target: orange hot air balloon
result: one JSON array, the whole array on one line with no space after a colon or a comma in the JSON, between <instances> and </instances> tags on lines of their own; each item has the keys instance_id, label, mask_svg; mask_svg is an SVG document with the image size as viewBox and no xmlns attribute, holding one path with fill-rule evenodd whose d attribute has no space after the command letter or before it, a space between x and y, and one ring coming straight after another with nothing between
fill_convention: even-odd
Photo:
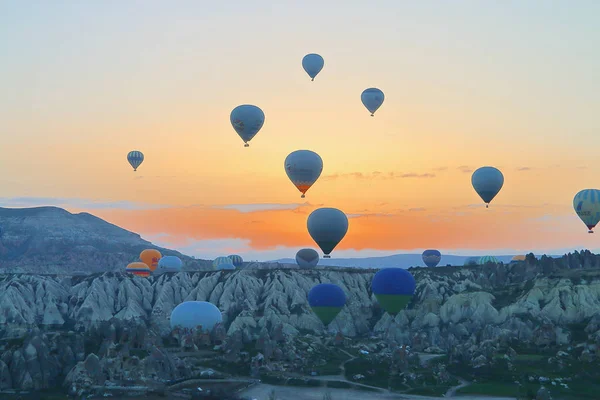
<instances>
[{"instance_id":1,"label":"orange hot air balloon","mask_svg":"<svg viewBox=\"0 0 600 400\"><path fill-rule=\"evenodd\" d=\"M149 266L142 262L134 262L129 264L126 268L127 272L137 276L146 277L150 276L151 272Z\"/></svg>"},{"instance_id":2,"label":"orange hot air balloon","mask_svg":"<svg viewBox=\"0 0 600 400\"><path fill-rule=\"evenodd\" d=\"M140 255L140 259L149 267L151 271L155 271L157 269L159 260L162 256L160 252L158 250L152 249L147 249L143 251L142 251Z\"/></svg>"}]
</instances>

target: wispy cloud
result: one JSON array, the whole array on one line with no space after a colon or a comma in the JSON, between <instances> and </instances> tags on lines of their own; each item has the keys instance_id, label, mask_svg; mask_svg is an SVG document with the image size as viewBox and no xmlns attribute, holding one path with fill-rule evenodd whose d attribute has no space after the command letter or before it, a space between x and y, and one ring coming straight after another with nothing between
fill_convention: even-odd
<instances>
[{"instance_id":1,"label":"wispy cloud","mask_svg":"<svg viewBox=\"0 0 600 400\"><path fill-rule=\"evenodd\" d=\"M457 167L457 169L464 173L469 173L475 171L471 167L464 165L461 166Z\"/></svg>"},{"instance_id":2,"label":"wispy cloud","mask_svg":"<svg viewBox=\"0 0 600 400\"><path fill-rule=\"evenodd\" d=\"M516 170L518 171L529 171L533 169L530 167L524 166L526 167L521 167Z\"/></svg>"},{"instance_id":3,"label":"wispy cloud","mask_svg":"<svg viewBox=\"0 0 600 400\"><path fill-rule=\"evenodd\" d=\"M137 210L143 210L162 209L171 207L170 205L154 204L138 202L125 201L123 200L117 201L94 199L70 198L36 197L4 197L0 199L0 205L4 207L14 207L18 208L27 207L53 206L65 208L72 208L89 210L108 209Z\"/></svg>"},{"instance_id":4,"label":"wispy cloud","mask_svg":"<svg viewBox=\"0 0 600 400\"><path fill-rule=\"evenodd\" d=\"M439 172L448 170L448 167L435 167L437 168L433 168L432 170L437 171Z\"/></svg>"},{"instance_id":5,"label":"wispy cloud","mask_svg":"<svg viewBox=\"0 0 600 400\"><path fill-rule=\"evenodd\" d=\"M422 207L419 207L415 208L411 208L407 211L414 212L419 212L426 211L426 209Z\"/></svg>"},{"instance_id":6,"label":"wispy cloud","mask_svg":"<svg viewBox=\"0 0 600 400\"><path fill-rule=\"evenodd\" d=\"M327 180L332 180L345 178L349 178L361 180L367 180L380 179L384 180L393 179L416 178L433 178L437 176L432 173L421 173L421 174L413 172L406 173L390 172L385 173L380 171L374 171L370 173L355 172L347 173L337 173L323 176L322 179Z\"/></svg>"},{"instance_id":7,"label":"wispy cloud","mask_svg":"<svg viewBox=\"0 0 600 400\"><path fill-rule=\"evenodd\" d=\"M248 213L261 211L280 210L295 210L301 207L306 207L311 205L307 202L308 203L292 203L288 204L276 203L268 203L246 204L239 204L217 205L213 206L213 208L236 210L242 213Z\"/></svg>"},{"instance_id":8,"label":"wispy cloud","mask_svg":"<svg viewBox=\"0 0 600 400\"><path fill-rule=\"evenodd\" d=\"M378 217L391 217L395 216L395 214L389 213L371 213L365 212L367 213L356 213L346 214L348 218L359 218Z\"/></svg>"}]
</instances>

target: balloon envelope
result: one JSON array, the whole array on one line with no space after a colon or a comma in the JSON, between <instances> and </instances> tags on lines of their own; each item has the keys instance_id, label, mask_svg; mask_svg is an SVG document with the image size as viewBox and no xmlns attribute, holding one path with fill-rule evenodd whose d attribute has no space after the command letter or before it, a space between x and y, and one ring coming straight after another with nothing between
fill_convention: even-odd
<instances>
[{"instance_id":1,"label":"balloon envelope","mask_svg":"<svg viewBox=\"0 0 600 400\"><path fill-rule=\"evenodd\" d=\"M486 207L499 192L503 186L504 180L503 174L498 169L488 166L477 169L472 175L472 186L486 204Z\"/></svg>"},{"instance_id":2,"label":"balloon envelope","mask_svg":"<svg viewBox=\"0 0 600 400\"><path fill-rule=\"evenodd\" d=\"M422 254L422 258L424 263L429 267L434 267L438 265L441 260L441 254L438 250L434 250L430 249L429 250L425 250Z\"/></svg>"},{"instance_id":3,"label":"balloon envelope","mask_svg":"<svg viewBox=\"0 0 600 400\"><path fill-rule=\"evenodd\" d=\"M484 265L487 263L493 263L498 264L499 262L499 261L496 257L487 255L489 256L481 256L483 257L479 258L478 265Z\"/></svg>"},{"instance_id":4,"label":"balloon envelope","mask_svg":"<svg viewBox=\"0 0 600 400\"><path fill-rule=\"evenodd\" d=\"M383 92L379 89L375 88L368 88L362 92L361 96L361 100L363 104L368 110L371 114L372 117L375 112L379 109L383 102L385 97Z\"/></svg>"},{"instance_id":5,"label":"balloon envelope","mask_svg":"<svg viewBox=\"0 0 600 400\"><path fill-rule=\"evenodd\" d=\"M130 164L134 169L135 172L137 169L141 164L144 160L144 156L142 152L138 151L130 151L127 156L127 159Z\"/></svg>"},{"instance_id":6,"label":"balloon envelope","mask_svg":"<svg viewBox=\"0 0 600 400\"><path fill-rule=\"evenodd\" d=\"M465 266L474 266L478 265L479 259L479 257L469 257L465 260L464 265Z\"/></svg>"},{"instance_id":7,"label":"balloon envelope","mask_svg":"<svg viewBox=\"0 0 600 400\"><path fill-rule=\"evenodd\" d=\"M150 276L151 272L150 268L145 263L141 262L134 262L129 264L126 268L126 272L131 273L137 276L146 277Z\"/></svg>"},{"instance_id":8,"label":"balloon envelope","mask_svg":"<svg viewBox=\"0 0 600 400\"><path fill-rule=\"evenodd\" d=\"M141 261L145 263L150 269L152 271L156 270L158 266L158 263L161 257L161 253L157 250L153 249L147 249L143 251L142 251L139 257L140 257Z\"/></svg>"},{"instance_id":9,"label":"balloon envelope","mask_svg":"<svg viewBox=\"0 0 600 400\"><path fill-rule=\"evenodd\" d=\"M176 256L165 256L160 258L157 270L162 273L163 272L177 272L181 271L182 267L182 262L180 258Z\"/></svg>"},{"instance_id":10,"label":"balloon envelope","mask_svg":"<svg viewBox=\"0 0 600 400\"><path fill-rule=\"evenodd\" d=\"M313 79L310 80L314 81L314 79L317 75L322 69L324 65L324 60L321 56L317 54L312 53L304 56L302 60L302 65L307 74Z\"/></svg>"},{"instance_id":11,"label":"balloon envelope","mask_svg":"<svg viewBox=\"0 0 600 400\"><path fill-rule=\"evenodd\" d=\"M311 289L308 294L308 302L314 312L325 325L329 324L337 316L344 306L346 302L346 297L344 291L338 286L334 284L318 284Z\"/></svg>"},{"instance_id":12,"label":"balloon envelope","mask_svg":"<svg viewBox=\"0 0 600 400\"><path fill-rule=\"evenodd\" d=\"M215 268L218 270L234 270L237 268L231 263L221 263Z\"/></svg>"},{"instance_id":13,"label":"balloon envelope","mask_svg":"<svg viewBox=\"0 0 600 400\"><path fill-rule=\"evenodd\" d=\"M252 105L240 105L232 110L230 117L231 124L235 130L245 143L245 147L248 147L248 142L259 132L263 125L265 120L265 116L262 110L256 106Z\"/></svg>"},{"instance_id":14,"label":"balloon envelope","mask_svg":"<svg viewBox=\"0 0 600 400\"><path fill-rule=\"evenodd\" d=\"M577 214L584 224L588 227L589 233L593 233L593 228L597 225L600 220L600 190L594 189L585 189L576 194L573 201L573 206Z\"/></svg>"},{"instance_id":15,"label":"balloon envelope","mask_svg":"<svg viewBox=\"0 0 600 400\"><path fill-rule=\"evenodd\" d=\"M285 159L284 166L287 176L301 193L304 199L306 191L317 181L323 170L323 162L321 158L317 153L307 150L298 150L289 154Z\"/></svg>"},{"instance_id":16,"label":"balloon envelope","mask_svg":"<svg viewBox=\"0 0 600 400\"><path fill-rule=\"evenodd\" d=\"M241 256L237 255L229 255L228 257L231 261L231 262L236 268L240 268L243 264L243 259Z\"/></svg>"},{"instance_id":17,"label":"balloon envelope","mask_svg":"<svg viewBox=\"0 0 600 400\"><path fill-rule=\"evenodd\" d=\"M186 301L175 307L171 313L170 320L171 329L177 327L195 330L201 327L203 331L212 331L215 325L222 322L222 315L219 309L211 303L203 301Z\"/></svg>"},{"instance_id":18,"label":"balloon envelope","mask_svg":"<svg viewBox=\"0 0 600 400\"><path fill-rule=\"evenodd\" d=\"M381 307L390 314L395 315L407 306L415 293L416 283L411 273L404 269L400 268L384 268L376 273L372 281L372 291Z\"/></svg>"},{"instance_id":19,"label":"balloon envelope","mask_svg":"<svg viewBox=\"0 0 600 400\"><path fill-rule=\"evenodd\" d=\"M295 258L297 263L300 268L315 268L319 261L319 256L318 252L313 249L307 248L297 251Z\"/></svg>"},{"instance_id":20,"label":"balloon envelope","mask_svg":"<svg viewBox=\"0 0 600 400\"><path fill-rule=\"evenodd\" d=\"M212 264L215 269L219 269L219 265L224 264L232 264L232 260L228 257L220 256L222 257L217 257L213 262Z\"/></svg>"},{"instance_id":21,"label":"balloon envelope","mask_svg":"<svg viewBox=\"0 0 600 400\"><path fill-rule=\"evenodd\" d=\"M341 211L334 208L320 208L313 211L309 216L307 222L307 227L310 235L324 253L326 258L330 258L329 255L346 234L348 230L348 217Z\"/></svg>"},{"instance_id":22,"label":"balloon envelope","mask_svg":"<svg viewBox=\"0 0 600 400\"><path fill-rule=\"evenodd\" d=\"M512 257L511 262L525 261L526 260L526 256L524 255L516 255Z\"/></svg>"}]
</instances>

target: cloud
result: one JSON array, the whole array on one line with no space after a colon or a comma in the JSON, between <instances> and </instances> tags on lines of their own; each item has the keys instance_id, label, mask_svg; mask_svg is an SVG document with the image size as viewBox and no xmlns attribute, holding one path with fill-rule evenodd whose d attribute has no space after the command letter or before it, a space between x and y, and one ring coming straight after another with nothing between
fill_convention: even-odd
<instances>
[{"instance_id":1,"label":"cloud","mask_svg":"<svg viewBox=\"0 0 600 400\"><path fill-rule=\"evenodd\" d=\"M417 212L426 211L426 209L422 207L417 207L419 208L411 208L407 211L413 212Z\"/></svg>"},{"instance_id":2,"label":"cloud","mask_svg":"<svg viewBox=\"0 0 600 400\"><path fill-rule=\"evenodd\" d=\"M516 170L520 171L529 171L533 169L529 167L524 166L526 167L521 167Z\"/></svg>"},{"instance_id":3,"label":"cloud","mask_svg":"<svg viewBox=\"0 0 600 400\"><path fill-rule=\"evenodd\" d=\"M432 173L424 173L420 174L415 172L405 173L390 172L384 173L380 171L374 171L370 173L355 172L347 173L337 173L323 176L322 179L327 180L332 180L344 178L351 178L361 180L366 180L379 179L386 180L391 179L414 178L433 178L437 176Z\"/></svg>"},{"instance_id":4,"label":"cloud","mask_svg":"<svg viewBox=\"0 0 600 400\"><path fill-rule=\"evenodd\" d=\"M347 214L345 215L349 218L355 218L374 217L391 217L395 216L395 214L387 213L353 213L351 214Z\"/></svg>"},{"instance_id":5,"label":"cloud","mask_svg":"<svg viewBox=\"0 0 600 400\"><path fill-rule=\"evenodd\" d=\"M471 167L464 165L457 167L457 169L464 173L469 173L474 171Z\"/></svg>"},{"instance_id":6,"label":"cloud","mask_svg":"<svg viewBox=\"0 0 600 400\"><path fill-rule=\"evenodd\" d=\"M213 208L225 209L238 211L242 213L248 213L261 211L280 210L295 210L301 207L311 206L308 202L304 203L292 203L288 204L274 203L242 204L215 205Z\"/></svg>"},{"instance_id":7,"label":"cloud","mask_svg":"<svg viewBox=\"0 0 600 400\"><path fill-rule=\"evenodd\" d=\"M437 168L433 168L432 170L442 172L440 171L444 171L448 170L448 167L435 167Z\"/></svg>"},{"instance_id":8,"label":"cloud","mask_svg":"<svg viewBox=\"0 0 600 400\"><path fill-rule=\"evenodd\" d=\"M117 201L93 199L71 198L34 197L13 197L7 198L0 198L0 203L5 207L18 207L16 208L27 207L54 206L65 208L71 208L91 210L106 209L139 210L148 210L169 208L169 205L154 204L121 200Z\"/></svg>"}]
</instances>

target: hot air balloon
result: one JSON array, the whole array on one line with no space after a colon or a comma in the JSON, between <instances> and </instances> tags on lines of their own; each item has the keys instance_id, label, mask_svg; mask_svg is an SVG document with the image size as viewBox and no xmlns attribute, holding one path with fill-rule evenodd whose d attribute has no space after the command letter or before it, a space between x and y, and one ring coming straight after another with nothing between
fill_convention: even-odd
<instances>
[{"instance_id":1,"label":"hot air balloon","mask_svg":"<svg viewBox=\"0 0 600 400\"><path fill-rule=\"evenodd\" d=\"M211 303L203 301L187 301L178 305L171 311L170 322L171 329L175 329L177 327L187 329L194 331L200 327L202 331L212 331L215 325L222 322L222 316L221 312L216 306Z\"/></svg>"},{"instance_id":2,"label":"hot air balloon","mask_svg":"<svg viewBox=\"0 0 600 400\"><path fill-rule=\"evenodd\" d=\"M318 284L311 289L308 294L308 302L312 310L323 323L325 325L327 325L335 319L346 303L346 297L344 291L338 286L334 284Z\"/></svg>"},{"instance_id":3,"label":"hot air balloon","mask_svg":"<svg viewBox=\"0 0 600 400\"><path fill-rule=\"evenodd\" d=\"M512 257L511 262L512 263L517 262L524 261L526 260L526 256L524 255L516 255Z\"/></svg>"},{"instance_id":4,"label":"hot air balloon","mask_svg":"<svg viewBox=\"0 0 600 400\"><path fill-rule=\"evenodd\" d=\"M302 65L307 74L312 78L311 81L315 81L313 80L322 69L324 65L324 59L320 55L311 53L304 56L302 60Z\"/></svg>"},{"instance_id":5,"label":"hot air balloon","mask_svg":"<svg viewBox=\"0 0 600 400\"><path fill-rule=\"evenodd\" d=\"M147 249L143 251L142 251L139 257L140 257L141 261L144 263L149 267L151 271L155 271L158 267L158 263L161 257L161 253L157 250L153 249Z\"/></svg>"},{"instance_id":6,"label":"hot air balloon","mask_svg":"<svg viewBox=\"0 0 600 400\"><path fill-rule=\"evenodd\" d=\"M231 263L221 263L215 267L218 270L234 270L237 268Z\"/></svg>"},{"instance_id":7,"label":"hot air balloon","mask_svg":"<svg viewBox=\"0 0 600 400\"><path fill-rule=\"evenodd\" d=\"M307 248L298 251L295 257L297 263L300 268L315 268L319 261L319 256L318 252L313 249Z\"/></svg>"},{"instance_id":8,"label":"hot air balloon","mask_svg":"<svg viewBox=\"0 0 600 400\"><path fill-rule=\"evenodd\" d=\"M144 160L144 156L142 152L138 151L130 151L127 156L127 159L130 164L134 169L134 171L137 171L137 169L141 164Z\"/></svg>"},{"instance_id":9,"label":"hot air balloon","mask_svg":"<svg viewBox=\"0 0 600 400\"><path fill-rule=\"evenodd\" d=\"M434 267L438 265L441 259L441 253L437 250L433 250L429 249L431 250L425 250L422 254L422 259L425 264L429 267Z\"/></svg>"},{"instance_id":10,"label":"hot air balloon","mask_svg":"<svg viewBox=\"0 0 600 400\"><path fill-rule=\"evenodd\" d=\"M165 256L160 258L158 265L157 272L161 273L168 272L177 272L181 271L182 267L182 262L180 258L176 256Z\"/></svg>"},{"instance_id":11,"label":"hot air balloon","mask_svg":"<svg viewBox=\"0 0 600 400\"><path fill-rule=\"evenodd\" d=\"M383 92L379 89L375 88L368 88L362 92L361 96L361 100L363 104L368 110L371 114L372 117L374 114L380 107L384 101L385 96Z\"/></svg>"},{"instance_id":12,"label":"hot air balloon","mask_svg":"<svg viewBox=\"0 0 600 400\"><path fill-rule=\"evenodd\" d=\"M492 200L499 192L503 186L504 180L503 174L497 169L493 167L486 166L478 169L472 174L472 186L486 204L486 208L488 208L489 204Z\"/></svg>"},{"instance_id":13,"label":"hot air balloon","mask_svg":"<svg viewBox=\"0 0 600 400\"><path fill-rule=\"evenodd\" d=\"M573 206L578 216L588 228L588 233L593 233L593 228L597 225L600 220L600 190L594 189L586 189L577 193L573 201Z\"/></svg>"},{"instance_id":14,"label":"hot air balloon","mask_svg":"<svg viewBox=\"0 0 600 400\"><path fill-rule=\"evenodd\" d=\"M307 190L314 184L321 174L323 169L323 162L321 158L317 153L307 150L298 150L289 154L285 159L284 166L287 176L302 194L300 198L304 198Z\"/></svg>"},{"instance_id":15,"label":"hot air balloon","mask_svg":"<svg viewBox=\"0 0 600 400\"><path fill-rule=\"evenodd\" d=\"M373 278L372 283L372 291L381 307L390 314L394 315L404 309L411 300L415 291L416 283L411 273L404 269L400 268L384 268L377 272Z\"/></svg>"},{"instance_id":16,"label":"hot air balloon","mask_svg":"<svg viewBox=\"0 0 600 400\"><path fill-rule=\"evenodd\" d=\"M499 262L499 261L496 257L487 255L480 258L479 257L478 265L484 265L487 263L491 263L498 264Z\"/></svg>"},{"instance_id":17,"label":"hot air balloon","mask_svg":"<svg viewBox=\"0 0 600 400\"><path fill-rule=\"evenodd\" d=\"M228 257L236 268L240 268L243 264L243 260L241 256L237 255L229 255Z\"/></svg>"},{"instance_id":18,"label":"hot air balloon","mask_svg":"<svg viewBox=\"0 0 600 400\"><path fill-rule=\"evenodd\" d=\"M248 142L259 132L263 125L265 120L265 115L261 109L253 105L240 105L232 110L230 117L231 124L235 130L245 143L244 146L249 147Z\"/></svg>"},{"instance_id":19,"label":"hot air balloon","mask_svg":"<svg viewBox=\"0 0 600 400\"><path fill-rule=\"evenodd\" d=\"M134 275L142 277L146 277L150 276L151 272L150 268L145 263L141 262L133 262L126 266L126 272L131 273Z\"/></svg>"},{"instance_id":20,"label":"hot air balloon","mask_svg":"<svg viewBox=\"0 0 600 400\"><path fill-rule=\"evenodd\" d=\"M309 216L307 222L308 231L310 235L324 253L324 258L330 258L330 253L344 237L348 230L348 217L341 211L334 208L320 208L313 211Z\"/></svg>"},{"instance_id":21,"label":"hot air balloon","mask_svg":"<svg viewBox=\"0 0 600 400\"><path fill-rule=\"evenodd\" d=\"M465 266L477 266L479 261L479 257L469 257L465 260L464 265Z\"/></svg>"},{"instance_id":22,"label":"hot air balloon","mask_svg":"<svg viewBox=\"0 0 600 400\"><path fill-rule=\"evenodd\" d=\"M233 265L232 260L228 257L220 256L222 257L217 257L213 262L212 264L215 269L220 269L219 266L219 265L224 264L229 264Z\"/></svg>"}]
</instances>

